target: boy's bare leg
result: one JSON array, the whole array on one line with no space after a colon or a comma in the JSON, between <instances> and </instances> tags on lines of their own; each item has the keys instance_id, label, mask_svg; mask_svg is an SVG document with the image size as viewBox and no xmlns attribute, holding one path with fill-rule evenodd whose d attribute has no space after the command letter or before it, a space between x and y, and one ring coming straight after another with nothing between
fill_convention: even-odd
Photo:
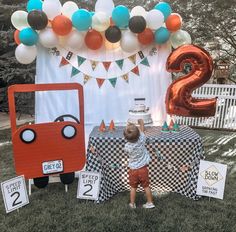
<instances>
[{"instance_id":1,"label":"boy's bare leg","mask_svg":"<svg viewBox=\"0 0 236 232\"><path fill-rule=\"evenodd\" d=\"M150 187L145 187L147 188L144 188L146 195L147 201L148 203L152 203L153 202L152 193Z\"/></svg>"},{"instance_id":2,"label":"boy's bare leg","mask_svg":"<svg viewBox=\"0 0 236 232\"><path fill-rule=\"evenodd\" d=\"M135 203L136 193L136 188L132 188L131 186L130 197L130 203L133 204Z\"/></svg>"}]
</instances>

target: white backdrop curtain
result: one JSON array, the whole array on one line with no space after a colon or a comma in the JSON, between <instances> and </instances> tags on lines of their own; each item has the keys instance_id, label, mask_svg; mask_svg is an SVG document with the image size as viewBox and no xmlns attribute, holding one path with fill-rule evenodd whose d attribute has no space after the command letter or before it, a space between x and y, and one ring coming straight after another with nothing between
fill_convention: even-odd
<instances>
[{"instance_id":1,"label":"white backdrop curtain","mask_svg":"<svg viewBox=\"0 0 236 232\"><path fill-rule=\"evenodd\" d=\"M68 83L75 82L83 84L84 80L84 73L93 77L84 86L85 125L87 138L93 126L100 124L103 119L108 126L110 121L114 120L115 124L127 123L129 109L134 105L134 98L139 97L146 98L146 104L150 109L154 123L159 126L166 119L165 104L165 97L166 91L171 82L171 76L166 70L166 60L170 52L170 46L166 45L158 48L155 53L149 54L153 46L143 49L143 54L149 60L150 67L140 64L142 59L138 56L137 52L132 54L125 53L119 50L111 51L102 50L95 52L87 50L81 51L77 55L84 57L88 59L78 68L77 56L75 54L70 61L70 64L60 67L61 56L66 56L68 51L59 47L60 56L51 55L47 49L40 48L37 56L36 83ZM54 121L58 116L65 114L70 114L79 118L79 113L77 95L75 91L60 91L58 92L41 92L36 94L36 105L35 109L36 121L38 123ZM90 60L109 61L113 61L108 72L103 68L101 61L93 71ZM136 64L139 67L140 77L129 71L135 66L127 57L136 54L137 59ZM71 77L71 73L72 65L81 70L81 72L73 77ZM115 89L107 79L118 76ZM100 89L97 83L96 78L107 78ZM119 77L129 72L129 84ZM120 59L124 59L124 65L122 69L114 62Z\"/></svg>"}]
</instances>

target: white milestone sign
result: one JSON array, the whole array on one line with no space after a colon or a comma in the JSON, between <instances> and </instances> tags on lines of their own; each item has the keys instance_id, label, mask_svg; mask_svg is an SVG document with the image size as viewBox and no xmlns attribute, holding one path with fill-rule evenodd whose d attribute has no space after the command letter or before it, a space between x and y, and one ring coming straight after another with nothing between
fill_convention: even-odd
<instances>
[{"instance_id":1,"label":"white milestone sign","mask_svg":"<svg viewBox=\"0 0 236 232\"><path fill-rule=\"evenodd\" d=\"M20 208L29 203L29 201L26 188L24 176L21 176L17 177L1 183L1 188L5 206L6 212L7 213L11 212L19 208Z\"/></svg>"},{"instance_id":2,"label":"white milestone sign","mask_svg":"<svg viewBox=\"0 0 236 232\"><path fill-rule=\"evenodd\" d=\"M91 200L98 200L99 193L100 189L100 181L101 177L100 173L90 172L82 171L84 172L80 172L79 179L77 195L77 198Z\"/></svg>"},{"instance_id":3,"label":"white milestone sign","mask_svg":"<svg viewBox=\"0 0 236 232\"><path fill-rule=\"evenodd\" d=\"M201 160L200 163L200 168L198 177L197 190L197 194L200 195L216 198L221 199L223 199L224 193L225 184L227 169L227 165Z\"/></svg>"}]
</instances>

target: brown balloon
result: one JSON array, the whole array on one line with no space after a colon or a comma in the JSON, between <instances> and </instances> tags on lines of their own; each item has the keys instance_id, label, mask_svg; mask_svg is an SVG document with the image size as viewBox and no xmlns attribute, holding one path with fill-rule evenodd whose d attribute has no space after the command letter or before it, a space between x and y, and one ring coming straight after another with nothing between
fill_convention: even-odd
<instances>
[{"instance_id":1,"label":"brown balloon","mask_svg":"<svg viewBox=\"0 0 236 232\"><path fill-rule=\"evenodd\" d=\"M209 53L202 48L194 45L183 45L175 50L171 53L167 60L167 72L180 72L184 70L184 64L191 64L191 71L187 74L179 78L172 83L167 90L166 101L167 114L189 117L207 117L214 116L216 112L216 108L217 98L209 99L197 99L192 97L191 95L193 91L201 86L208 81L211 77L213 70L213 62L211 57Z\"/></svg>"}]
</instances>

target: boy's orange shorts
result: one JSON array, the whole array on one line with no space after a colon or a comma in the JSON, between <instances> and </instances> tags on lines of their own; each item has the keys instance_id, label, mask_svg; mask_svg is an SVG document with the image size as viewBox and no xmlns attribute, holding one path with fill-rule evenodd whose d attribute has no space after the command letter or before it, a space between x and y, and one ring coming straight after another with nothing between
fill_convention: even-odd
<instances>
[{"instance_id":1,"label":"boy's orange shorts","mask_svg":"<svg viewBox=\"0 0 236 232\"><path fill-rule=\"evenodd\" d=\"M149 187L149 175L147 166L144 166L144 167L137 169L129 169L129 183L132 188L137 188L140 183L143 188Z\"/></svg>"}]
</instances>

